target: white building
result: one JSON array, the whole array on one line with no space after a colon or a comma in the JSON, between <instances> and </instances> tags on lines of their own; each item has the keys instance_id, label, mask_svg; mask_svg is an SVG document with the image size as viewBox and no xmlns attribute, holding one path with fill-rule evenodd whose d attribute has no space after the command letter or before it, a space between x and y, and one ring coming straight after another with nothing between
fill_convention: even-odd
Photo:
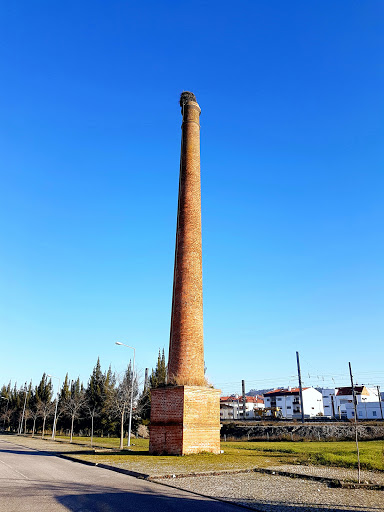
<instances>
[{"instance_id":1,"label":"white building","mask_svg":"<svg viewBox=\"0 0 384 512\"><path fill-rule=\"evenodd\" d=\"M259 417L258 411L264 409L264 399L260 396L246 396L245 418L243 414L243 397L238 395L233 395L229 396L220 398L220 419L255 419L253 418Z\"/></svg>"},{"instance_id":2,"label":"white building","mask_svg":"<svg viewBox=\"0 0 384 512\"><path fill-rule=\"evenodd\" d=\"M286 389L277 389L264 394L264 399L266 415L290 419L301 419L301 408L299 388L288 388ZM304 417L307 418L324 415L322 394L312 387L302 388Z\"/></svg>"},{"instance_id":3,"label":"white building","mask_svg":"<svg viewBox=\"0 0 384 512\"><path fill-rule=\"evenodd\" d=\"M369 402L365 401L356 404L357 416L358 420L371 419L384 419L384 402ZM354 407L352 402L346 404L346 415L348 419L354 419Z\"/></svg>"},{"instance_id":4,"label":"white building","mask_svg":"<svg viewBox=\"0 0 384 512\"><path fill-rule=\"evenodd\" d=\"M337 388L323 388L321 391L323 400L324 416L334 418L340 418L339 405L335 397L338 390Z\"/></svg>"},{"instance_id":5,"label":"white building","mask_svg":"<svg viewBox=\"0 0 384 512\"><path fill-rule=\"evenodd\" d=\"M352 387L327 388L321 390L323 398L324 408L324 414L325 416L338 418L347 417L347 409L350 403L353 409L353 402ZM368 388L363 385L354 387L357 405L361 403L361 404L374 402L379 403L379 396L377 388Z\"/></svg>"}]
</instances>

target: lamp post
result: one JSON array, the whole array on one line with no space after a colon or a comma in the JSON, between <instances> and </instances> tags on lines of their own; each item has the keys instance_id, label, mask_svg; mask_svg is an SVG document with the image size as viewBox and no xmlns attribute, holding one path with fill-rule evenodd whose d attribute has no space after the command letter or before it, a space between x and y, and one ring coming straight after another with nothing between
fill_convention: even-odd
<instances>
[{"instance_id":1,"label":"lamp post","mask_svg":"<svg viewBox=\"0 0 384 512\"><path fill-rule=\"evenodd\" d=\"M6 400L7 400L7 407L5 412L4 415L3 429L5 430L5 426L6 414L8 410L9 404L9 398L4 397L0 397L1 399Z\"/></svg>"},{"instance_id":2,"label":"lamp post","mask_svg":"<svg viewBox=\"0 0 384 512\"><path fill-rule=\"evenodd\" d=\"M24 417L25 413L27 396L27 383L25 383L24 392L25 392L25 396L23 410L18 434L20 435L22 434Z\"/></svg>"},{"instance_id":3,"label":"lamp post","mask_svg":"<svg viewBox=\"0 0 384 512\"><path fill-rule=\"evenodd\" d=\"M130 411L129 417L128 436L128 442L127 446L130 447L131 428L132 422L133 399L133 393L134 377L135 357L135 348L133 347L120 342L115 342L116 345L124 346L133 350L133 362L132 369L131 390Z\"/></svg>"},{"instance_id":4,"label":"lamp post","mask_svg":"<svg viewBox=\"0 0 384 512\"><path fill-rule=\"evenodd\" d=\"M56 401L55 410L53 427L52 432L52 439L55 440L56 429L57 413L58 404L60 385L60 378L48 374L47 376L50 378L54 378L58 380L58 389Z\"/></svg>"}]
</instances>

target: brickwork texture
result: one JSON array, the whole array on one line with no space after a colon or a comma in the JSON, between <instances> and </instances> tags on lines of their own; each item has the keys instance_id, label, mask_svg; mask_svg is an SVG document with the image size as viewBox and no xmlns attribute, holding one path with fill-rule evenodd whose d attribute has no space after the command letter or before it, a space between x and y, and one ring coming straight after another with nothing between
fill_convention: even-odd
<instances>
[{"instance_id":1,"label":"brickwork texture","mask_svg":"<svg viewBox=\"0 0 384 512\"><path fill-rule=\"evenodd\" d=\"M150 449L150 453L157 454L182 455L205 452L220 454L220 407L219 402L220 390L205 387L191 386L177 386L153 389L151 395Z\"/></svg>"},{"instance_id":2,"label":"brickwork texture","mask_svg":"<svg viewBox=\"0 0 384 512\"><path fill-rule=\"evenodd\" d=\"M180 455L205 452L220 453L220 391L207 387L204 374L203 315L201 215L200 170L200 130L199 119L201 111L194 95L190 92L181 94L182 117L182 138L180 164L179 192L173 290L168 372L168 387L151 390L150 453Z\"/></svg>"},{"instance_id":3,"label":"brickwork texture","mask_svg":"<svg viewBox=\"0 0 384 512\"><path fill-rule=\"evenodd\" d=\"M200 163L200 131L199 118L201 111L196 101L188 101L182 105L183 120L182 125L182 138L180 164L179 193L174 274L170 340L168 367L168 381L181 385L204 385L203 307L202 280L202 256L201 211Z\"/></svg>"}]
</instances>

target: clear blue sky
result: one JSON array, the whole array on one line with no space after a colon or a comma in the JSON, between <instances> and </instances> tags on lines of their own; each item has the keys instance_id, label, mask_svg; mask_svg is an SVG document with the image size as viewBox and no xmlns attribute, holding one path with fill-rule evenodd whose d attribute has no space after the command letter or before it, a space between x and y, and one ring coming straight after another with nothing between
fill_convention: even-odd
<instances>
[{"instance_id":1,"label":"clear blue sky","mask_svg":"<svg viewBox=\"0 0 384 512\"><path fill-rule=\"evenodd\" d=\"M1 200L0 205L0 383L30 380L37 384L43 372L87 380L99 355L103 368L123 369L132 351L113 345L116 339L136 347L138 369L155 366L159 348L168 348L177 200L181 118L178 100L182 90L193 90L202 109L201 132L205 353L208 379L225 392L239 392L244 378L247 389L295 384L296 350L301 354L305 385L346 383L350 360L358 383L384 384L384 323L383 224L384 4L380 1L306 1L182 2L78 1L21 1L0 3Z\"/></svg>"}]
</instances>

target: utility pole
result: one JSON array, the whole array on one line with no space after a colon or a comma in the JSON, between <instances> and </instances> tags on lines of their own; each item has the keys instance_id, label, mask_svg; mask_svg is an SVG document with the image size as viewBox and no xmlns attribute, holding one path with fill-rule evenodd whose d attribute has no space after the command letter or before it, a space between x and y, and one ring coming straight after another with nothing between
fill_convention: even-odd
<instances>
[{"instance_id":1,"label":"utility pole","mask_svg":"<svg viewBox=\"0 0 384 512\"><path fill-rule=\"evenodd\" d=\"M148 370L150 369L146 368L145 369L144 389L144 393L147 390L148 386Z\"/></svg>"},{"instance_id":2,"label":"utility pole","mask_svg":"<svg viewBox=\"0 0 384 512\"><path fill-rule=\"evenodd\" d=\"M359 447L358 440L357 419L357 408L355 392L354 387L352 371L351 367L351 363L349 361L349 367L351 383L353 400L354 410L355 435L356 445L357 449L358 469L358 481L359 485L361 483L360 470L360 460Z\"/></svg>"},{"instance_id":3,"label":"utility pole","mask_svg":"<svg viewBox=\"0 0 384 512\"><path fill-rule=\"evenodd\" d=\"M378 396L379 403L381 415L381 419L384 419L383 416L382 404L380 390L380 386L377 386Z\"/></svg>"},{"instance_id":4,"label":"utility pole","mask_svg":"<svg viewBox=\"0 0 384 512\"><path fill-rule=\"evenodd\" d=\"M242 380L242 392L243 410L243 420L247 419L246 418L246 403L245 386L245 382L246 381Z\"/></svg>"},{"instance_id":5,"label":"utility pole","mask_svg":"<svg viewBox=\"0 0 384 512\"><path fill-rule=\"evenodd\" d=\"M300 352L296 351L297 364L298 374L299 387L300 399L300 405L302 420L303 425L304 423L304 412L303 395L302 388L301 373L300 366L299 353Z\"/></svg>"}]
</instances>

